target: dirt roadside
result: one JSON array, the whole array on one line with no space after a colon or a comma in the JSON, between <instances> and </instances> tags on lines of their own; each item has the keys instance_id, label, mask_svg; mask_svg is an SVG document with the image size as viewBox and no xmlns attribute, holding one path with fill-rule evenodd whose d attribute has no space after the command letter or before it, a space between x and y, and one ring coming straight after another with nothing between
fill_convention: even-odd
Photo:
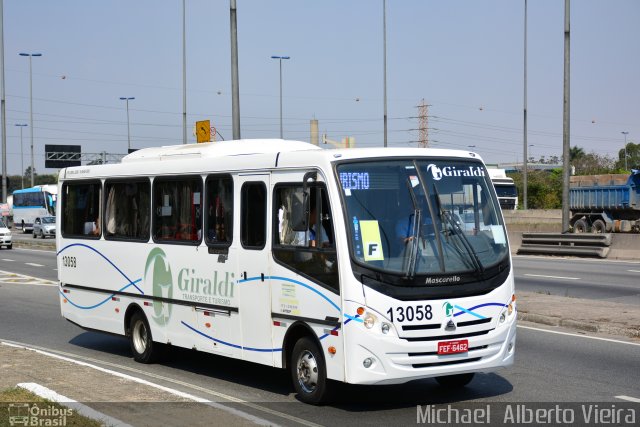
<instances>
[{"instance_id":1,"label":"dirt roadside","mask_svg":"<svg viewBox=\"0 0 640 427\"><path fill-rule=\"evenodd\" d=\"M36 383L66 397L85 404L95 410L132 426L208 425L253 426L260 424L259 419L245 418L239 415L237 410L230 407L228 411L221 408L219 403L198 403L193 400L144 384L97 370L88 366L83 366L26 349L0 344L0 390L16 387L20 383ZM172 424L173 420L179 420L179 424Z\"/></svg>"}]
</instances>

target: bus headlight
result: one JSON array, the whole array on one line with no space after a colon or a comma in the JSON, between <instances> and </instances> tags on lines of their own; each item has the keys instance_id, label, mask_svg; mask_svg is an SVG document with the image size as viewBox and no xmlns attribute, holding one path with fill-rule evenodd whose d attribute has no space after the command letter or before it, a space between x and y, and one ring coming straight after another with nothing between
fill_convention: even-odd
<instances>
[{"instance_id":1,"label":"bus headlight","mask_svg":"<svg viewBox=\"0 0 640 427\"><path fill-rule=\"evenodd\" d=\"M388 334L390 329L390 324L386 322L383 322L381 326L381 330L383 334Z\"/></svg>"},{"instance_id":2,"label":"bus headlight","mask_svg":"<svg viewBox=\"0 0 640 427\"><path fill-rule=\"evenodd\" d=\"M500 315L499 319L499 323L504 323L506 319L506 313L503 311Z\"/></svg>"},{"instance_id":3,"label":"bus headlight","mask_svg":"<svg viewBox=\"0 0 640 427\"><path fill-rule=\"evenodd\" d=\"M366 313L363 320L365 327L369 329L373 328L374 325L377 319L376 320L376 316L371 313Z\"/></svg>"}]
</instances>

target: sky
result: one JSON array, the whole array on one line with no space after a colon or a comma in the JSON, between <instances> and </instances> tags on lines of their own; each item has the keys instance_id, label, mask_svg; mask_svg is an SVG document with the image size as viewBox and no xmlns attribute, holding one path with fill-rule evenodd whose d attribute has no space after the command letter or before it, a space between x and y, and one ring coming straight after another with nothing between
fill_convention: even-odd
<instances>
[{"instance_id":1,"label":"sky","mask_svg":"<svg viewBox=\"0 0 640 427\"><path fill-rule=\"evenodd\" d=\"M131 147L142 148L182 143L182 0L4 0L4 62L8 175L21 173L20 127L15 124L29 124L29 58L17 55L21 52L43 54L32 59L34 154L37 173L56 173L44 167L44 144L82 145L82 153L127 153L127 109L120 97L136 97L129 102ZM419 103L428 103L428 139L430 147L474 150L489 164L521 162L523 150L524 68L524 0L386 0L388 146L393 147L419 146ZM278 138L280 134L279 63L271 55L290 56L282 63L284 139L310 141L310 119L318 119L320 132L337 141L353 135L357 147L383 147L383 0L237 0L241 138ZM629 141L640 141L640 0L572 0L571 5L571 103L570 118L571 146L614 157L624 145L624 130ZM186 0L186 59L188 142L194 144L193 126L197 120L210 120L225 140L232 139L230 0ZM527 72L528 150L532 157L561 155L563 127L564 0L529 0L527 7ZM30 127L23 128L24 169L29 165Z\"/></svg>"}]
</instances>

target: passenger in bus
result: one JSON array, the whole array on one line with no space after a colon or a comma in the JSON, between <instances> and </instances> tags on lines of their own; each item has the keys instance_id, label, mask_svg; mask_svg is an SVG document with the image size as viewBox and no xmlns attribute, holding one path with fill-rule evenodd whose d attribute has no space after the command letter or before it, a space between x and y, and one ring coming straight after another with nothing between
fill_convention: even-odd
<instances>
[{"instance_id":1,"label":"passenger in bus","mask_svg":"<svg viewBox=\"0 0 640 427\"><path fill-rule=\"evenodd\" d=\"M309 215L309 247L316 247L318 237L321 237L322 247L329 247L331 244L327 234L323 226L317 226L317 211L316 206L312 206ZM321 235L319 236L316 234L318 233L317 228L319 228Z\"/></svg>"}]
</instances>

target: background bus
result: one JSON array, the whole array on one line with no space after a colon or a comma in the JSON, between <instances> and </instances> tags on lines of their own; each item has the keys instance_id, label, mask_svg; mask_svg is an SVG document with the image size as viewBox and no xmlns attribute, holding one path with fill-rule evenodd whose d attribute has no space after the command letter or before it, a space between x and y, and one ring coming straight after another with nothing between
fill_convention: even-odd
<instances>
[{"instance_id":1,"label":"background bus","mask_svg":"<svg viewBox=\"0 0 640 427\"><path fill-rule=\"evenodd\" d=\"M497 194L500 206L504 210L513 210L517 209L518 203L518 198L517 189L513 179L507 176L504 169L499 169L487 168L488 172Z\"/></svg>"},{"instance_id":2,"label":"background bus","mask_svg":"<svg viewBox=\"0 0 640 427\"><path fill-rule=\"evenodd\" d=\"M45 216L55 216L56 211L57 185L40 185L30 188L13 191L13 222L15 227L25 232L33 229L33 225L35 218Z\"/></svg>"}]
</instances>

